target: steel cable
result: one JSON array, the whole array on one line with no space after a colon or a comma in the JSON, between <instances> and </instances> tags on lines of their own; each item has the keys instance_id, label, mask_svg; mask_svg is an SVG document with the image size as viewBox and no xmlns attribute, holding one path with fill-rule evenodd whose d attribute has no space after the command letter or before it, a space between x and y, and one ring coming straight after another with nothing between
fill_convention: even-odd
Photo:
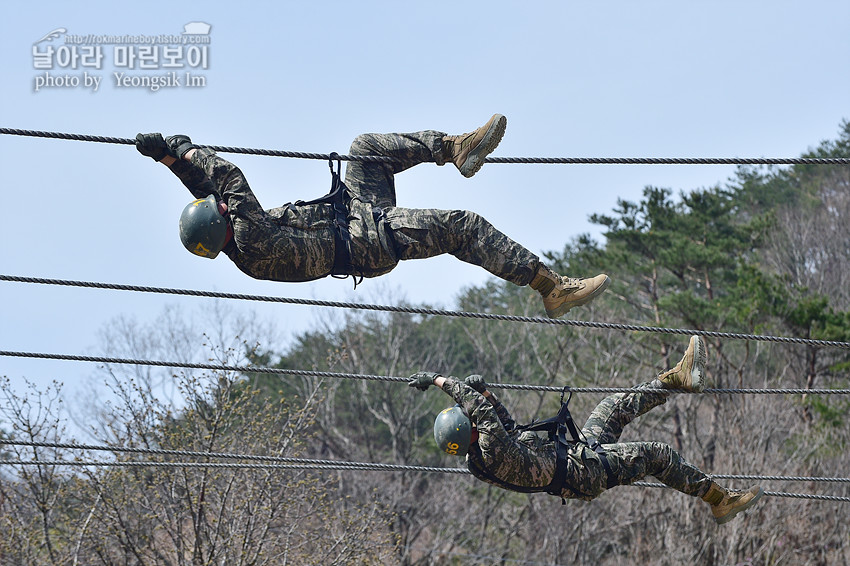
<instances>
[{"instance_id":1,"label":"steel cable","mask_svg":"<svg viewBox=\"0 0 850 566\"><path fill-rule=\"evenodd\" d=\"M132 467L155 468L216 469L265 470L304 470L308 469L344 471L403 471L471 475L468 470L460 468L448 468L379 464L356 462L314 463L310 460L299 463L275 464L259 464L204 462L115 461L51 460L0 460L0 465L26 466L73 467L115 467L119 468ZM791 498L841 502L850 502L850 497L766 491L765 495ZM645 482L636 482L630 485L645 487L658 487L671 489L662 483Z\"/></svg>"},{"instance_id":2,"label":"steel cable","mask_svg":"<svg viewBox=\"0 0 850 566\"><path fill-rule=\"evenodd\" d=\"M826 495L814 494L806 494L782 492L770 491L765 490L764 495L768 496L818 500L824 501L845 502L850 502L850 497ZM636 482L630 485L645 487L673 489L663 483L646 482Z\"/></svg>"},{"instance_id":3,"label":"steel cable","mask_svg":"<svg viewBox=\"0 0 850 566\"><path fill-rule=\"evenodd\" d=\"M432 471L439 470L448 473L462 473L466 471L459 468L441 468L387 464L366 462L357 462L321 459L310 459L264 455L222 452L208 452L168 449L164 449L71 443L25 441L9 439L0 439L0 445L39 448L49 448L82 451L95 451L155 456L171 456L273 462L296 464L312 464L346 466L374 466L395 471ZM850 477L785 476L772 475L710 474L712 479L731 479L769 481L810 482L841 483L850 483Z\"/></svg>"},{"instance_id":4,"label":"steel cable","mask_svg":"<svg viewBox=\"0 0 850 566\"><path fill-rule=\"evenodd\" d=\"M370 381L399 382L409 383L410 377L376 375L256 366L246 366L172 361L150 360L97 356L92 356L0 350L0 357L18 357L23 358L115 364L139 365L170 368L195 369L218 371L230 371L247 374L251 373L272 374L339 379L350 379ZM795 394L818 395L850 395L850 389L767 388L732 389L718 388L705 388L701 394ZM560 392L564 390L564 386L550 386L488 382L488 388L518 390ZM634 391L634 387L568 387L569 391L577 393L605 393ZM690 391L663 389L663 391L698 394Z\"/></svg>"},{"instance_id":5,"label":"steel cable","mask_svg":"<svg viewBox=\"0 0 850 566\"><path fill-rule=\"evenodd\" d=\"M850 342L725 332L692 329L672 328L616 323L520 316L426 308L306 299L184 289L108 283L8 275L0 274L0 281L136 292L225 299L339 308L355 310L365 310L426 315L566 326L585 328L606 329L634 332L648 332L675 335L697 335L714 338L809 345L850 349Z\"/></svg>"},{"instance_id":6,"label":"steel cable","mask_svg":"<svg viewBox=\"0 0 850 566\"><path fill-rule=\"evenodd\" d=\"M677 165L681 164L708 165L782 165L805 164L838 165L850 164L850 158L717 158L611 157L487 157L484 162L491 163L514 164L624 164ZM9 128L0 128L0 134L114 144L135 145L135 139L104 136L41 131ZM280 157L323 160L327 161L331 158L330 154L209 145L203 146L218 152ZM336 155L332 158L347 161L393 162L397 160L387 156L359 155Z\"/></svg>"},{"instance_id":7,"label":"steel cable","mask_svg":"<svg viewBox=\"0 0 850 566\"><path fill-rule=\"evenodd\" d=\"M430 315L449 316L567 325L584 327L690 335L694 334L711 337L850 348L850 343L842 342L656 327L463 312L432 309L296 299L239 294L30 278L1 275L0 280L10 281L233 299L248 300ZM0 444L163 455L172 455L286 462L281 464L207 463L202 462L62 461L42 461L0 460L0 464L13 465L86 466L132 466L230 468L368 470L432 472L469 474L464 469L321 460L220 453L202 453L186 451L122 448L102 446L51 443L26 443L0 440ZM776 165L809 164L842 165L850 164L850 158L614 158L487 157L486 162L509 164L621 164ZM231 371L406 382L409 378L216 364L198 364L86 356L0 351L0 355L22 357ZM135 145L135 139L4 128L0 128L0 134L128 145ZM204 146L219 152L323 160L330 160L331 154L312 153L210 145ZM850 390L772 389L706 389L705 393L832 394L849 394ZM798 476L771 476L714 474L713 478L816 482L849 482L850 478L825 478ZM765 495L803 499L850 502L849 497L765 491ZM335 159L350 161L392 162L396 160L387 156L351 155L334 155ZM492 388L561 391L558 387L506 384L489 384ZM576 392L601 392L628 391L633 388L608 388L587 387L570 389ZM664 484L636 482L637 486L668 488Z\"/></svg>"}]
</instances>

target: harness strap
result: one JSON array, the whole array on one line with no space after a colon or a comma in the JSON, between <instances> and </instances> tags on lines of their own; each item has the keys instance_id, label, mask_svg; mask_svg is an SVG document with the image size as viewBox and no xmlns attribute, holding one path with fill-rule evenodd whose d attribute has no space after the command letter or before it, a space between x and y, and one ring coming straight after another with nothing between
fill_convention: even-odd
<instances>
[{"instance_id":1,"label":"harness strap","mask_svg":"<svg viewBox=\"0 0 850 566\"><path fill-rule=\"evenodd\" d=\"M607 458L607 453L598 441L594 441L593 445L589 447L596 452L600 458L600 460L607 476L606 489L610 489L614 486L619 485Z\"/></svg>"},{"instance_id":2,"label":"harness strap","mask_svg":"<svg viewBox=\"0 0 850 566\"><path fill-rule=\"evenodd\" d=\"M561 394L561 408L556 416L540 421L516 427L520 430L537 431L547 431L551 440L556 442L556 470L551 483L547 488L547 492L554 495L560 495L564 487L576 494L580 494L566 482L566 455L568 447L582 444L593 450L599 457L606 474L606 488L609 489L619 484L608 459L605 450L597 440L590 444L575 424L568 407L572 394L569 387L565 387ZM570 395L564 402L564 396L569 391ZM562 504L566 503L562 496ZM570 439L566 438L569 431Z\"/></svg>"},{"instance_id":3,"label":"harness strap","mask_svg":"<svg viewBox=\"0 0 850 566\"><path fill-rule=\"evenodd\" d=\"M470 470L475 476L486 480L498 486L508 490L524 493L537 493L547 491L547 486L539 487L530 487L517 485L503 480L491 473L486 467L480 466L470 459L466 461Z\"/></svg>"},{"instance_id":4,"label":"harness strap","mask_svg":"<svg viewBox=\"0 0 850 566\"><path fill-rule=\"evenodd\" d=\"M566 501L562 494L563 488L566 487L574 493L578 494L572 487L567 484L566 480L567 468L566 463L567 449L567 445L559 439L556 443L556 466L552 481L546 488L547 493L557 496L561 498L562 505L566 505Z\"/></svg>"},{"instance_id":5,"label":"harness strap","mask_svg":"<svg viewBox=\"0 0 850 566\"><path fill-rule=\"evenodd\" d=\"M592 450L598 455L606 474L606 489L619 485L608 460L606 451L597 440L590 444L575 424L568 407L572 394L568 386L561 392L561 406L557 416L523 425L516 425L515 431L548 431L549 438L555 442L556 454L556 465L552 480L547 486L534 488L516 485L505 481L491 473L483 464L483 459L473 452L476 448L470 447L470 457L466 462L473 475L486 480L505 489L525 493L544 492L561 497L562 505L567 503L562 494L565 488L578 497L585 496L567 482L567 451L572 446L583 445ZM564 402L564 394L569 391L569 397ZM567 440L567 431L571 438Z\"/></svg>"},{"instance_id":6,"label":"harness strap","mask_svg":"<svg viewBox=\"0 0 850 566\"><path fill-rule=\"evenodd\" d=\"M348 189L341 179L341 160L336 152L332 152L329 157L329 166L332 177L331 191L327 194L311 201L295 201L294 206L302 206L320 204L328 204L332 206L335 247L334 252L334 264L330 273L332 277L344 279L352 275L355 288L363 279L363 274L358 272L352 263L351 240L348 218L349 209L346 200ZM333 163L336 159L337 167L335 172Z\"/></svg>"}]
</instances>

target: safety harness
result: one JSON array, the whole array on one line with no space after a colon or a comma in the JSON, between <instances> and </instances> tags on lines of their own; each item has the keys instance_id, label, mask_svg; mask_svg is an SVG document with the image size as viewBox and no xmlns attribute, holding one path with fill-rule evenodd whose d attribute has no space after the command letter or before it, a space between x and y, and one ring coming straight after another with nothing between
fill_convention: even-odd
<instances>
[{"instance_id":1,"label":"safety harness","mask_svg":"<svg viewBox=\"0 0 850 566\"><path fill-rule=\"evenodd\" d=\"M296 201L293 206L303 206L319 204L327 204L331 205L333 212L334 240L335 240L334 264L330 273L332 277L344 279L352 275L355 288L363 279L363 275L353 266L351 248L351 237L348 218L348 203L351 199L350 192L341 179L341 159L337 153L333 152L329 155L329 166L332 177L331 189L329 193L319 198L309 201ZM336 170L334 170L334 161L336 161Z\"/></svg>"},{"instance_id":2,"label":"safety harness","mask_svg":"<svg viewBox=\"0 0 850 566\"><path fill-rule=\"evenodd\" d=\"M544 492L561 497L563 505L567 503L562 493L565 488L579 498L590 496L581 492L567 482L567 454L569 449L582 445L597 453L606 472L608 489L618 484L608 461L605 451L595 438L591 444L577 427L568 408L573 393L565 386L560 398L561 406L556 416L543 420L516 426L515 431L546 431L550 440L555 443L556 453L556 466L552 481L547 486L535 487L520 486L500 479L486 468L480 448L475 444L471 446L467 463L473 475L506 489L526 493ZM564 397L569 390L569 396L565 402Z\"/></svg>"}]
</instances>

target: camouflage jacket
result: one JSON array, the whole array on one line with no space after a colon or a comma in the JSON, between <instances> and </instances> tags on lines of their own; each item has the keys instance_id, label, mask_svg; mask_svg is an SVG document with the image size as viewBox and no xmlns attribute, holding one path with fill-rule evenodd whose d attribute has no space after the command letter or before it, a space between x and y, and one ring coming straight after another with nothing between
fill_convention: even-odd
<instances>
[{"instance_id":1,"label":"camouflage jacket","mask_svg":"<svg viewBox=\"0 0 850 566\"><path fill-rule=\"evenodd\" d=\"M504 487L477 473L477 469L483 468L504 482L525 488L540 488L540 492L551 483L555 471L556 459L555 442L535 432L515 430L515 424L508 411L492 393L490 402L482 395L455 378L448 377L441 388L464 408L478 429L479 437L477 443L472 444L466 458L470 471L482 480L500 487ZM591 500L605 489L604 470L598 456L591 450L579 445L569 449L567 455L567 482L574 490L565 488L560 495L565 498Z\"/></svg>"},{"instance_id":2,"label":"camouflage jacket","mask_svg":"<svg viewBox=\"0 0 850 566\"><path fill-rule=\"evenodd\" d=\"M240 270L254 278L278 281L297 282L318 279L329 275L333 267L335 244L332 209L330 204L298 205L290 204L264 211L239 168L219 156L210 149L198 148L189 162L180 158L170 168L197 199L214 194L227 204L233 230L233 238L222 250ZM394 246L383 222L376 222L370 205L355 198L349 205L349 228L352 239L352 262L367 278L390 272L398 262Z\"/></svg>"}]
</instances>

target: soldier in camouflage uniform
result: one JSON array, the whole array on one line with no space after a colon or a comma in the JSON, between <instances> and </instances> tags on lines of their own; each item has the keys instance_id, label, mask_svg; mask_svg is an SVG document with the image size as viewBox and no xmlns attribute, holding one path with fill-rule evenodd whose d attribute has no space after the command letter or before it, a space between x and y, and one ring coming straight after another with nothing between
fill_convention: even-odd
<instances>
[{"instance_id":1,"label":"soldier in camouflage uniform","mask_svg":"<svg viewBox=\"0 0 850 566\"><path fill-rule=\"evenodd\" d=\"M656 442L618 442L624 427L635 418L666 402L670 392L662 389L681 389L698 392L704 388L705 349L701 338L693 336L682 360L673 368L664 372L651 382L638 385L631 391L607 396L592 412L581 432L586 442L571 443L566 452L566 475L559 496L590 501L612 486L629 485L648 475L685 494L701 498L710 504L716 523L727 523L738 513L752 506L764 493L758 485L746 491L729 490L713 482L709 476L684 460L680 454L667 444ZM442 411L435 424L435 438L444 450L455 455L465 455L470 471L482 480L504 488L522 492L546 491L552 483L556 468L556 442L532 432L520 430L498 398L486 389L486 384L481 376L470 376L463 381L429 372L421 372L413 376L410 385L424 391L433 383L454 399L460 406Z\"/></svg>"},{"instance_id":2,"label":"soldier in camouflage uniform","mask_svg":"<svg viewBox=\"0 0 850 566\"><path fill-rule=\"evenodd\" d=\"M397 208L394 175L425 161L443 165L450 160L466 178L475 174L502 138L506 124L505 116L496 114L486 124L470 133L454 136L433 130L404 134L366 134L355 138L349 154L392 157L393 162L351 161L347 166L344 184L344 220L350 239L347 265L340 265L341 239L331 203L294 203L263 211L240 170L210 149L193 145L188 137L180 135L163 139L160 134L139 134L136 139L137 150L168 166L198 200L187 206L181 219L181 237L190 252L213 259L221 250L245 273L254 278L288 282L309 281L333 274L375 277L390 272L400 260L426 258L447 253L520 286L529 285L543 296L545 310L550 317L561 316L572 308L591 301L608 287L607 275L583 279L563 277L553 272L533 253L504 235L477 213L459 210Z\"/></svg>"}]
</instances>

